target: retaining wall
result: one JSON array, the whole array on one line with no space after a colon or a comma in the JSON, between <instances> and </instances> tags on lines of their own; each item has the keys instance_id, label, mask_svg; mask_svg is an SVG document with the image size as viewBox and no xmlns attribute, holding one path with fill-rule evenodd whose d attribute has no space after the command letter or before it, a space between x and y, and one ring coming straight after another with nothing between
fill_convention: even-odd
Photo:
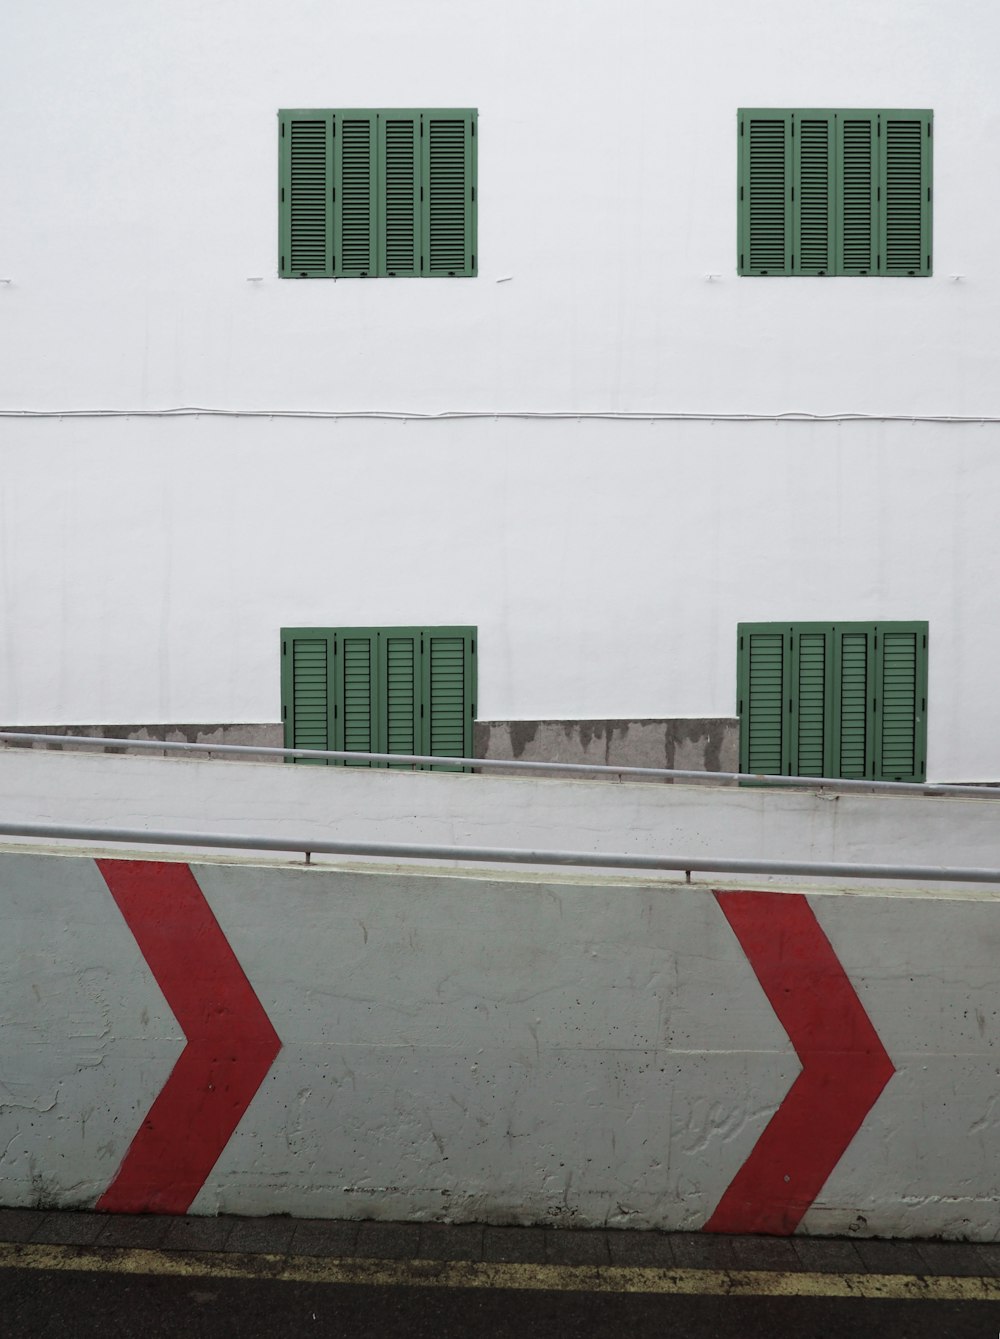
<instances>
[{"instance_id":1,"label":"retaining wall","mask_svg":"<svg viewBox=\"0 0 1000 1339\"><path fill-rule=\"evenodd\" d=\"M156 1211L566 1223L718 1230L996 1238L999 1232L1000 918L993 893L747 891L646 880L297 867L241 861L97 861L83 854L0 852L0 1203Z\"/></svg>"}]
</instances>

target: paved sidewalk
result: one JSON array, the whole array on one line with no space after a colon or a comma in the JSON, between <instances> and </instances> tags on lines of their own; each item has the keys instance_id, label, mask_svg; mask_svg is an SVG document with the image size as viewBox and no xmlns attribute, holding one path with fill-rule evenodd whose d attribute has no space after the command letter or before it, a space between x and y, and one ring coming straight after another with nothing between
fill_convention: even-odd
<instances>
[{"instance_id":1,"label":"paved sidewalk","mask_svg":"<svg viewBox=\"0 0 1000 1339\"><path fill-rule=\"evenodd\" d=\"M611 1265L667 1269L760 1270L800 1273L901 1274L923 1277L1000 1277L1000 1245L934 1241L791 1237L729 1236L648 1231L403 1223L314 1219L124 1215L0 1208L0 1242L90 1247L141 1248L173 1252L214 1252L382 1260L420 1260L562 1265Z\"/></svg>"}]
</instances>

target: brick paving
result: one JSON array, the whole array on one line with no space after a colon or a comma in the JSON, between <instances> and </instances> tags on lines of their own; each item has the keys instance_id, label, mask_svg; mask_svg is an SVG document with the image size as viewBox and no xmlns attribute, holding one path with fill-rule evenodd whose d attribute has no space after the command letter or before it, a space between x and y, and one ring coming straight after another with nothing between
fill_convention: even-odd
<instances>
[{"instance_id":1,"label":"brick paving","mask_svg":"<svg viewBox=\"0 0 1000 1339\"><path fill-rule=\"evenodd\" d=\"M160 1215L111 1215L85 1212L0 1209L0 1242L192 1252L205 1251L384 1260L422 1259L449 1261L659 1268L844 1273L896 1273L923 1276L1000 1277L1000 1243L829 1238L724 1236L699 1233L426 1223L297 1219L286 1217L176 1217Z\"/></svg>"}]
</instances>

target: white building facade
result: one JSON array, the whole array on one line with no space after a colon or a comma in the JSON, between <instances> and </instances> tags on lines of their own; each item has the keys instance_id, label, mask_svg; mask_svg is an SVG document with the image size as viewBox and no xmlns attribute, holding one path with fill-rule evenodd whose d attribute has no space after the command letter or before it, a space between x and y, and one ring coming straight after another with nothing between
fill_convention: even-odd
<instances>
[{"instance_id":1,"label":"white building facade","mask_svg":"<svg viewBox=\"0 0 1000 1339\"><path fill-rule=\"evenodd\" d=\"M467 629L476 649L463 707L480 725L474 744L485 752L722 767L737 765L740 624L773 625L788 660L778 698L804 662L803 624L827 638L823 699L845 720L843 636L917 629L913 775L952 781L1000 780L1000 709L990 668L1000 655L996 502L1000 492L1000 178L989 170L1000 117L995 6L887 0L816 11L789 3L511 0L502 6L374 0L362 7L289 0L282 5L52 1L18 8L6 25L4 191L0 197L0 579L3 595L0 717L5 726L193 731L272 743L282 738L282 629ZM463 109L476 115L475 273L449 277L281 278L278 113L285 109ZM915 109L933 125L933 174L918 178L929 256L914 274L816 274L740 274L740 109L778 109ZM870 676L859 689L870 733L884 709ZM828 741L815 771L848 766ZM804 181L790 155L782 192Z\"/></svg>"}]
</instances>

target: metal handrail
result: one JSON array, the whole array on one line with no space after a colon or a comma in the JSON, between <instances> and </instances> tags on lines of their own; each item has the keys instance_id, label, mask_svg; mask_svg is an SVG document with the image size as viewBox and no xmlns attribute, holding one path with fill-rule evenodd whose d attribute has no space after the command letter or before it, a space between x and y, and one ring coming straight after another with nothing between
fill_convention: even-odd
<instances>
[{"instance_id":1,"label":"metal handrail","mask_svg":"<svg viewBox=\"0 0 1000 1339\"><path fill-rule=\"evenodd\" d=\"M210 744L169 741L51 734L0 730L0 742L7 744L43 743L193 753L287 757L321 760L423 765L519 772L529 771L586 776L629 776L686 782L726 784L752 782L785 788L911 794L934 796L947 795L1000 800L1000 787L966 784L893 782L839 778L782 776L749 773L655 768L627 765L571 763L330 750L300 749L269 746Z\"/></svg>"},{"instance_id":2,"label":"metal handrail","mask_svg":"<svg viewBox=\"0 0 1000 1339\"><path fill-rule=\"evenodd\" d=\"M97 844L105 842L264 851L302 851L308 862L312 853L374 857L641 870L685 872L689 881L691 873L799 875L809 877L862 878L929 882L955 882L1000 884L1000 868L858 864L837 862L780 861L575 851L501 848L389 842L333 841L308 836L274 837L228 833L165 831L64 824L0 822L0 836L79 840Z\"/></svg>"}]
</instances>

